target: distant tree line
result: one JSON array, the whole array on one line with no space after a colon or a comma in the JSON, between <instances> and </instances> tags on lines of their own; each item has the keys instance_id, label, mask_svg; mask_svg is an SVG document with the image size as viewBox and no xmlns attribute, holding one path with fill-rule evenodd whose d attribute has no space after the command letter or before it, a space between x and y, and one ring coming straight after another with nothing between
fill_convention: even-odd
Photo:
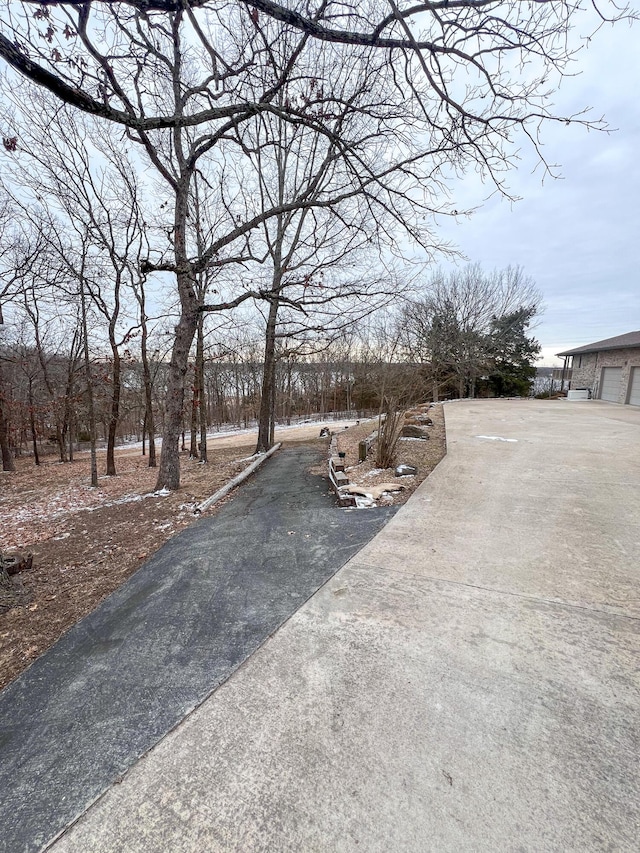
<instances>
[{"instance_id":1,"label":"distant tree line","mask_svg":"<svg viewBox=\"0 0 640 853\"><path fill-rule=\"evenodd\" d=\"M425 282L413 282L410 293L399 306L379 308L375 314L320 334L286 328L275 337L270 367L265 363L261 313L236 310L230 323L204 324L189 354L180 427L180 449L194 458L207 461L207 432L229 426L266 428L258 449L272 445L275 425L336 415L358 417L401 409L416 402L471 396L528 395L540 346L527 332L540 307L540 295L518 267L486 274L476 264L450 273L438 272ZM59 282L48 282L45 273L51 274L51 259L46 257L44 272L36 253L5 295L4 323L0 328L0 436L4 471L13 469L13 457L30 454L38 465L42 453L56 454L61 462L72 461L78 448L107 446L106 473L117 474L114 450L118 442L139 441L151 467L156 466L155 439L163 430L170 370L165 343L170 316L150 319L140 309L140 281L121 288L117 325L112 312L90 279L78 311L75 301L61 299ZM20 269L17 260L28 244L16 245L11 270ZM265 423L265 374L270 371L269 404Z\"/></svg>"}]
</instances>

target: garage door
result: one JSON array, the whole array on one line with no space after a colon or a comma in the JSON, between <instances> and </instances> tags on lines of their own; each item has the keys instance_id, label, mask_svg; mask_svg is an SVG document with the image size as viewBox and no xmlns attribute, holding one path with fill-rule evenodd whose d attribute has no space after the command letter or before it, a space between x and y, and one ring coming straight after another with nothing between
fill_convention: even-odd
<instances>
[{"instance_id":1,"label":"garage door","mask_svg":"<svg viewBox=\"0 0 640 853\"><path fill-rule=\"evenodd\" d=\"M640 367L634 367L631 372L629 395L629 399L628 401L630 405L640 406Z\"/></svg>"},{"instance_id":2,"label":"garage door","mask_svg":"<svg viewBox=\"0 0 640 853\"><path fill-rule=\"evenodd\" d=\"M619 402L620 398L620 386L622 371L622 367L611 367L607 368L603 368L602 373L600 399L612 402Z\"/></svg>"}]
</instances>

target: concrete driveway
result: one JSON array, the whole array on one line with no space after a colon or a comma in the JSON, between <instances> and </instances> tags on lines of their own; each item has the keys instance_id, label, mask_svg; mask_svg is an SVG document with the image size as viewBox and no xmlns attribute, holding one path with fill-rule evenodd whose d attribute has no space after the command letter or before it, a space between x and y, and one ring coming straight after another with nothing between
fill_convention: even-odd
<instances>
[{"instance_id":1,"label":"concrete driveway","mask_svg":"<svg viewBox=\"0 0 640 853\"><path fill-rule=\"evenodd\" d=\"M599 403L488 401L447 405L448 456L388 525L261 647L235 674L114 786L53 847L56 853L262 851L394 851L638 851L640 834L640 697L638 671L640 647L640 410Z\"/></svg>"}]
</instances>

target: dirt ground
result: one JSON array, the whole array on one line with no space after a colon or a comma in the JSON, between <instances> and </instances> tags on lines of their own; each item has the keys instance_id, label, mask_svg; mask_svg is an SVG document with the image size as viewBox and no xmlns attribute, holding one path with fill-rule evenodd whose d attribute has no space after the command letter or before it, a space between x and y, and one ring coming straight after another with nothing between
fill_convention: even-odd
<instances>
[{"instance_id":1,"label":"dirt ground","mask_svg":"<svg viewBox=\"0 0 640 853\"><path fill-rule=\"evenodd\" d=\"M210 464L202 465L183 454L181 461L181 489L175 493L154 493L157 469L149 469L138 448L119 448L116 457L117 477L100 476L98 489L89 487L89 454L79 454L73 464L63 464L47 458L36 468L31 459L18 460L16 473L0 473L0 548L4 555L33 553L33 568L13 577L18 604L12 607L0 589L0 688L6 685L128 578L147 558L174 534L194 521L194 508L250 464L256 438L255 433L245 432L212 439L209 449ZM445 453L444 423L441 406L428 411L434 422L429 441L410 440L399 442L398 462L408 462L419 467L419 476L401 479L406 488L392 499L395 503L404 502ZM328 426L338 434L339 449L345 452L347 466L357 466L358 442L375 430L375 423L328 422ZM328 454L328 439L318 439L319 424L311 424L275 432L277 440L288 442L321 442ZM378 471L370 459L349 471L350 481L372 484L393 480L393 471ZM104 454L99 454L99 471L104 469ZM215 514L221 503L207 511Z\"/></svg>"}]
</instances>

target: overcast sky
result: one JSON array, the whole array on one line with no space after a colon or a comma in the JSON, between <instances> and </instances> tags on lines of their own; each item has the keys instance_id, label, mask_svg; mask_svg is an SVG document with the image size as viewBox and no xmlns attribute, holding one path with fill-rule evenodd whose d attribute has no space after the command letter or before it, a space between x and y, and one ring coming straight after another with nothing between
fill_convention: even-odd
<instances>
[{"instance_id":1,"label":"overcast sky","mask_svg":"<svg viewBox=\"0 0 640 853\"><path fill-rule=\"evenodd\" d=\"M510 189L523 199L514 205L499 199L490 199L471 219L442 225L443 236L457 244L470 261L479 261L486 270L520 264L543 292L546 309L534 333L543 347L543 364L555 364L554 353L640 328L640 49L640 25L631 28L624 23L600 32L580 61L581 76L564 81L556 101L559 113L568 114L590 105L594 119L604 115L614 133L587 132L584 128L549 125L544 136L547 161L560 164L563 180L541 179L541 172L531 173L536 161L526 156L509 178ZM471 178L463 187L462 202L471 205L483 198L483 187Z\"/></svg>"}]
</instances>

